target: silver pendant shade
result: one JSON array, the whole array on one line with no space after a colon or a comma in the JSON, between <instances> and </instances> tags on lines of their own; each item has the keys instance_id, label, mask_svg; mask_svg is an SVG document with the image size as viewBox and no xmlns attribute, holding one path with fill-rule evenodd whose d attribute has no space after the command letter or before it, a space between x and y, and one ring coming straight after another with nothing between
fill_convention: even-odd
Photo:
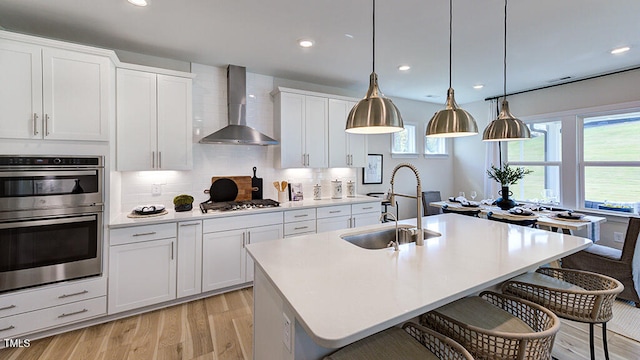
<instances>
[{"instance_id":1,"label":"silver pendant shade","mask_svg":"<svg viewBox=\"0 0 640 360\"><path fill-rule=\"evenodd\" d=\"M366 96L355 105L350 112L347 118L345 131L349 133L362 134L379 134L399 132L404 129L402 118L398 109L390 99L384 97L378 86L377 74L375 72L375 0L372 0L373 6L372 18L373 30L372 42L373 42L372 70L369 87Z\"/></svg>"},{"instance_id":2,"label":"silver pendant shade","mask_svg":"<svg viewBox=\"0 0 640 360\"><path fill-rule=\"evenodd\" d=\"M530 130L523 122L515 117L510 111L508 103L506 99L506 80L507 52L506 48L507 44L507 0L505 0L504 4L504 56L503 61L504 65L503 76L503 87L504 95L501 106L501 110L497 118L491 122L483 132L483 141L500 141L523 140L531 138Z\"/></svg>"},{"instance_id":3,"label":"silver pendant shade","mask_svg":"<svg viewBox=\"0 0 640 360\"><path fill-rule=\"evenodd\" d=\"M508 101L503 99L500 112L497 118L490 123L485 129L483 133L483 141L499 141L522 140L529 139L531 136L529 128L520 120L510 113Z\"/></svg>"},{"instance_id":4,"label":"silver pendant shade","mask_svg":"<svg viewBox=\"0 0 640 360\"><path fill-rule=\"evenodd\" d=\"M452 0L450 0L449 33L449 87L447 94L445 109L435 113L428 123L425 136L430 137L461 137L474 135L478 133L478 128L475 120L471 114L464 110L458 107L454 97L454 91L451 86L452 68Z\"/></svg>"},{"instance_id":5,"label":"silver pendant shade","mask_svg":"<svg viewBox=\"0 0 640 360\"><path fill-rule=\"evenodd\" d=\"M378 134L398 132L404 129L403 122L399 110L390 99L384 97L380 92L377 81L377 74L373 71L370 76L370 84L365 98L359 101L351 110L347 118L346 128L345 132L360 134Z\"/></svg>"}]
</instances>

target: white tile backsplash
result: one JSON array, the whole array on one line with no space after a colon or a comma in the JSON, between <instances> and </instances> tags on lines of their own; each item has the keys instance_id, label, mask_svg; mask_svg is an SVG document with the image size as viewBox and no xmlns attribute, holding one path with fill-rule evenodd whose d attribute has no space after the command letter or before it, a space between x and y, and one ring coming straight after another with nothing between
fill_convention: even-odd
<instances>
[{"instance_id":1,"label":"white tile backsplash","mask_svg":"<svg viewBox=\"0 0 640 360\"><path fill-rule=\"evenodd\" d=\"M258 167L257 176L263 178L264 187L263 194L264 198L278 199L277 193L272 182L284 180L295 183L302 183L305 198L312 198L314 184L322 185L323 198L330 198L330 181L338 179L345 183L350 180L356 182L356 169L278 169L275 163L275 151L279 151L276 146L257 146L202 144L197 143L201 138L227 125L226 67L216 67L192 63L192 71L196 76L193 81L193 171L167 171L123 172L121 176L121 210L127 212L136 206L142 204L161 204L172 208L172 199L179 194L189 194L195 198L194 204L204 201L209 197L202 191L209 188L212 176L252 176L252 166ZM273 100L270 94L274 86L274 78L259 74L247 73L247 93L255 96L247 98L247 124L261 132L277 139L274 133ZM160 185L161 195L152 195L153 184Z\"/></svg>"}]
</instances>

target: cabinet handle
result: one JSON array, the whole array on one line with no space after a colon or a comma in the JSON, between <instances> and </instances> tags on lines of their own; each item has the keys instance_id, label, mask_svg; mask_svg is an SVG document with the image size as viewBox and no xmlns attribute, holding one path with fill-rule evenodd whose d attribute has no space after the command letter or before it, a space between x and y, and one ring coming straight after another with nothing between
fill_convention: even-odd
<instances>
[{"instance_id":1,"label":"cabinet handle","mask_svg":"<svg viewBox=\"0 0 640 360\"><path fill-rule=\"evenodd\" d=\"M354 221L355 223L354 219L355 220L352 216L350 219L349 217L349 227L352 228L354 227Z\"/></svg>"},{"instance_id":2,"label":"cabinet handle","mask_svg":"<svg viewBox=\"0 0 640 360\"><path fill-rule=\"evenodd\" d=\"M308 228L308 226L304 226L300 227L295 227L294 230L300 230Z\"/></svg>"},{"instance_id":3,"label":"cabinet handle","mask_svg":"<svg viewBox=\"0 0 640 360\"><path fill-rule=\"evenodd\" d=\"M306 217L309 215L307 214L304 214L300 215L295 215L294 218Z\"/></svg>"},{"instance_id":4,"label":"cabinet handle","mask_svg":"<svg viewBox=\"0 0 640 360\"><path fill-rule=\"evenodd\" d=\"M153 232L141 233L139 233L133 234L134 237L141 236L153 235L157 233L154 230Z\"/></svg>"},{"instance_id":5,"label":"cabinet handle","mask_svg":"<svg viewBox=\"0 0 640 360\"><path fill-rule=\"evenodd\" d=\"M13 305L11 305L4 307L0 308L0 311L4 310L8 310L16 307L16 306L12 304Z\"/></svg>"},{"instance_id":6,"label":"cabinet handle","mask_svg":"<svg viewBox=\"0 0 640 360\"><path fill-rule=\"evenodd\" d=\"M162 162L161 151L159 151L158 154L158 168L161 169L162 167Z\"/></svg>"},{"instance_id":7,"label":"cabinet handle","mask_svg":"<svg viewBox=\"0 0 640 360\"><path fill-rule=\"evenodd\" d=\"M242 247L245 248L246 242L246 234L247 233L243 232L242 241Z\"/></svg>"},{"instance_id":8,"label":"cabinet handle","mask_svg":"<svg viewBox=\"0 0 640 360\"><path fill-rule=\"evenodd\" d=\"M33 135L38 135L37 126L37 120L38 116L37 113L34 113L33 116Z\"/></svg>"},{"instance_id":9,"label":"cabinet handle","mask_svg":"<svg viewBox=\"0 0 640 360\"><path fill-rule=\"evenodd\" d=\"M171 260L174 260L174 244L175 244L172 240L171 245Z\"/></svg>"},{"instance_id":10,"label":"cabinet handle","mask_svg":"<svg viewBox=\"0 0 640 360\"><path fill-rule=\"evenodd\" d=\"M49 120L50 118L48 114L45 114L44 117L45 132L45 136L48 136L50 134L49 129Z\"/></svg>"},{"instance_id":11,"label":"cabinet handle","mask_svg":"<svg viewBox=\"0 0 640 360\"><path fill-rule=\"evenodd\" d=\"M58 318L62 318L79 314L84 313L89 311L85 308L85 309L78 311L70 313L64 313L58 316Z\"/></svg>"},{"instance_id":12,"label":"cabinet handle","mask_svg":"<svg viewBox=\"0 0 640 360\"><path fill-rule=\"evenodd\" d=\"M330 214L335 213L339 213L342 211L340 210L335 210L333 211L329 211Z\"/></svg>"},{"instance_id":13,"label":"cabinet handle","mask_svg":"<svg viewBox=\"0 0 640 360\"><path fill-rule=\"evenodd\" d=\"M195 226L199 224L200 223L196 222L194 223L190 223L180 224L180 227Z\"/></svg>"},{"instance_id":14,"label":"cabinet handle","mask_svg":"<svg viewBox=\"0 0 640 360\"><path fill-rule=\"evenodd\" d=\"M11 330L16 328L12 325L9 325L11 326L1 329L0 328L0 332Z\"/></svg>"},{"instance_id":15,"label":"cabinet handle","mask_svg":"<svg viewBox=\"0 0 640 360\"><path fill-rule=\"evenodd\" d=\"M363 207L362 209L364 210L373 209L373 207Z\"/></svg>"},{"instance_id":16,"label":"cabinet handle","mask_svg":"<svg viewBox=\"0 0 640 360\"><path fill-rule=\"evenodd\" d=\"M250 231L247 231L247 244L251 244L251 235Z\"/></svg>"},{"instance_id":17,"label":"cabinet handle","mask_svg":"<svg viewBox=\"0 0 640 360\"><path fill-rule=\"evenodd\" d=\"M156 168L155 167L155 151L152 151L152 169Z\"/></svg>"},{"instance_id":18,"label":"cabinet handle","mask_svg":"<svg viewBox=\"0 0 640 360\"><path fill-rule=\"evenodd\" d=\"M69 297L80 295L86 294L89 292L86 290L84 290L79 292L70 294L64 294L58 297L59 299L63 299Z\"/></svg>"}]
</instances>

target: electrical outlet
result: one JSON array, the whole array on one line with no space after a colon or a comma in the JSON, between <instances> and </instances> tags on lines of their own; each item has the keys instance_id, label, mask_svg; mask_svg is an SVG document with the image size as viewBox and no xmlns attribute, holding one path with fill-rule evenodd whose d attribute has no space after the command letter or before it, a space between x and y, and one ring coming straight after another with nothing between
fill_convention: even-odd
<instances>
[{"instance_id":1,"label":"electrical outlet","mask_svg":"<svg viewBox=\"0 0 640 360\"><path fill-rule=\"evenodd\" d=\"M614 242L623 243L624 241L623 233L621 232L614 232Z\"/></svg>"},{"instance_id":2,"label":"electrical outlet","mask_svg":"<svg viewBox=\"0 0 640 360\"><path fill-rule=\"evenodd\" d=\"M283 342L288 351L291 352L291 323L289 319L285 313L283 313Z\"/></svg>"},{"instance_id":3,"label":"electrical outlet","mask_svg":"<svg viewBox=\"0 0 640 360\"><path fill-rule=\"evenodd\" d=\"M152 195L161 195L161 185L157 184L153 184L152 187L151 191Z\"/></svg>"}]
</instances>

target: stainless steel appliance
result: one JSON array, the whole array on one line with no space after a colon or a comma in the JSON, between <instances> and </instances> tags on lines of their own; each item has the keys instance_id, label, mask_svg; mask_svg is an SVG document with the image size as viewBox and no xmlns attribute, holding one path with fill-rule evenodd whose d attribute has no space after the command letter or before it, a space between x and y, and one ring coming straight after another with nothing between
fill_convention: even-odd
<instances>
[{"instance_id":1,"label":"stainless steel appliance","mask_svg":"<svg viewBox=\"0 0 640 360\"><path fill-rule=\"evenodd\" d=\"M103 220L103 192L104 166L102 156L28 156L0 155L0 292L49 283L101 274L102 268Z\"/></svg>"}]
</instances>

